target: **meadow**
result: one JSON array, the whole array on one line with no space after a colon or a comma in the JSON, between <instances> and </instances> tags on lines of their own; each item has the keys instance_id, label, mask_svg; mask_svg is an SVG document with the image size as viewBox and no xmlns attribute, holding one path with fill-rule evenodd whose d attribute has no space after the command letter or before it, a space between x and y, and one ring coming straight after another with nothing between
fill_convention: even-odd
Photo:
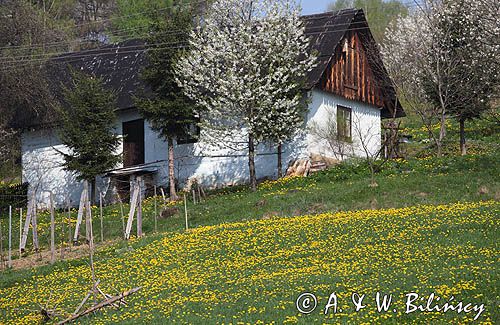
<instances>
[{"instance_id":1,"label":"meadow","mask_svg":"<svg viewBox=\"0 0 500 325\"><path fill-rule=\"evenodd\" d=\"M100 241L101 228L98 207L93 207L93 226L97 245L95 269L102 289L110 295L142 285L142 290L127 299L129 305L118 310L108 309L79 320L85 324L123 323L127 324L202 323L236 324L321 323L471 323L478 312L405 312L405 294L415 292L425 299L434 292L443 302L451 300L485 306L476 322L499 323L499 247L498 218L500 214L500 154L494 133L489 144L472 138L470 155L464 156L431 157L420 147L414 158L388 161L375 176L378 187L370 187L370 176L365 162L352 160L306 178L290 177L261 183L255 193L243 186L210 191L206 199L196 204L188 197L189 232L184 230L184 201L162 204L160 196L143 201L145 237L123 241L121 210L119 204L104 207L103 229L104 242ZM40 305L56 308L63 317L72 313L91 287L90 271L85 243L81 242L81 253L77 258L60 260L53 265L8 270L0 272L0 324L37 323L41 321ZM69 221L65 211L56 211L56 244L68 246L68 222L74 230L76 212L73 208ZM318 307L310 314L300 314L295 301L304 292L315 293ZM48 210L39 213L39 235L42 249L47 250L50 236ZM376 312L376 292L393 295L393 304L388 312ZM365 294L365 308L356 313L351 300L351 293ZM155 232L154 203L155 199L159 210L167 206L174 215L158 219ZM328 315L324 315L324 308L333 292L338 296L337 314L330 308ZM29 239L26 255L34 257ZM7 218L4 213L0 218L4 226ZM14 221L14 235L20 230ZM414 133L417 139L424 131Z\"/></svg>"},{"instance_id":2,"label":"meadow","mask_svg":"<svg viewBox=\"0 0 500 325\"><path fill-rule=\"evenodd\" d=\"M306 178L286 178L275 181L268 181L260 184L257 192L253 192L244 186L239 186L208 192L208 197L202 202L195 205L188 194L187 201L190 228L223 223L253 220L274 216L292 216L361 209L373 209L412 206L422 204L443 204L461 201L500 200L500 153L493 152L466 156L437 158L426 157L415 159L389 161L375 177L378 187L369 187L370 180L367 166L361 161L354 161L345 163ZM143 202L143 230L146 235L174 231L182 231L185 227L183 202L169 203L173 216L165 218L158 218L155 233L154 198L150 197ZM104 206L103 229L104 245L111 240L115 241L123 238L121 211L119 204ZM56 211L55 223L56 241L58 247L69 244L69 230L75 231L77 209L72 209L70 220L66 211ZM41 249L48 249L50 240L50 211L40 211L38 218L38 233ZM95 241L100 244L101 225L98 206L93 206L92 210ZM19 215L15 212L13 220L13 247L17 249L19 240ZM0 214L0 221L3 227L3 247L7 248L6 228L7 214ZM28 240L26 255L33 255L30 233ZM157 197L157 214L165 205L161 197ZM123 204L125 224L128 214L129 204ZM131 232L135 235L135 222Z\"/></svg>"},{"instance_id":3,"label":"meadow","mask_svg":"<svg viewBox=\"0 0 500 325\"><path fill-rule=\"evenodd\" d=\"M426 297L433 292L444 300L454 296L456 300L485 305L485 311L477 319L482 323L493 323L499 320L498 307L498 219L500 203L491 201L438 205L422 205L397 209L363 210L291 217L274 217L264 220L199 227L186 233L171 232L154 239L133 241L128 248L120 250L112 248L99 252L95 269L104 292L123 291L140 285L142 289L127 300L130 305L120 310L107 309L90 317L81 319L82 323L102 324L117 322L128 324L145 323L225 323L240 324L349 322L364 323L440 322L469 323L475 317L474 313L439 312L405 313L404 294L412 291ZM33 269L29 276L0 286L0 317L5 324L39 322L42 316L36 312L37 303L56 306L59 312L66 315L73 311L90 287L90 271L87 263L81 260L61 263L52 268ZM299 313L295 305L297 297L304 292L314 293L318 298L318 309L307 315ZM393 295L394 302L389 312L377 313L373 297L377 291ZM338 294L340 313L323 315L323 309L332 291ZM354 292L367 295L363 311L355 312L349 297Z\"/></svg>"}]
</instances>

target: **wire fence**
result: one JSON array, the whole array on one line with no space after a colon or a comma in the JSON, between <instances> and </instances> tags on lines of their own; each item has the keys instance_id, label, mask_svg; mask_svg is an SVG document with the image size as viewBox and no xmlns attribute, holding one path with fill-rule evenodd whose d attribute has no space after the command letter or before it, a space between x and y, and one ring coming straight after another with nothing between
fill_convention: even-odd
<instances>
[{"instance_id":1,"label":"wire fence","mask_svg":"<svg viewBox=\"0 0 500 325\"><path fill-rule=\"evenodd\" d=\"M67 200L64 206L60 205L56 207L49 205L47 209L29 208L33 198L28 199L26 183L15 190L26 190L23 194L1 194L2 209L0 213L0 270L22 264L23 259L55 262L70 257L76 257L71 252L81 246L86 246L88 242L85 208L78 221L79 208ZM110 193L98 193L96 201L89 205L94 243L105 245L111 241L130 239L167 231L187 229L187 204L197 204L204 200L205 193L201 187L195 187L188 193L183 193L179 201L172 201L166 196L167 190L144 181L139 189L139 193L136 206L129 197L122 198L117 191ZM129 235L125 234L129 227ZM27 218L31 219L28 223Z\"/></svg>"}]
</instances>

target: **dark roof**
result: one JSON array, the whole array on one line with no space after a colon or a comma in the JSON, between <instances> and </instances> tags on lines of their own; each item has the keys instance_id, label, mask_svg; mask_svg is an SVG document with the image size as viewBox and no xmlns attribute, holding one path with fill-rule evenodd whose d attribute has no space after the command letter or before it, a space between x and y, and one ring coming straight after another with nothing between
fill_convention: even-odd
<instances>
[{"instance_id":1,"label":"dark roof","mask_svg":"<svg viewBox=\"0 0 500 325\"><path fill-rule=\"evenodd\" d=\"M311 51L316 51L318 55L318 65L308 74L307 88L310 89L317 86L329 66L335 55L335 50L344 37L347 31L351 29L358 30L360 34L366 43L365 45L370 47L369 58L374 64L375 75L385 97L389 99L390 107L383 107L381 114L383 118L402 117L406 115L397 97L388 73L384 66L378 47L369 28L366 18L362 9L345 9L343 10L305 16L301 17L304 21L306 29L305 33L309 38L311 42ZM396 107L395 114L393 107Z\"/></svg>"},{"instance_id":2,"label":"dark roof","mask_svg":"<svg viewBox=\"0 0 500 325\"><path fill-rule=\"evenodd\" d=\"M145 48L145 42L140 40L129 40L121 43L105 46L97 49L80 51L59 56L52 58L48 66L48 71L49 77L57 95L62 96L60 89L61 85L69 85L71 76L69 72L69 65L73 68L93 75L102 78L105 86L109 89L114 89L117 93L117 104L119 109L124 109L134 107L133 97L141 89L145 89L146 85L141 81L140 76L141 69L146 65L146 59L144 54Z\"/></svg>"},{"instance_id":3,"label":"dark roof","mask_svg":"<svg viewBox=\"0 0 500 325\"><path fill-rule=\"evenodd\" d=\"M141 40L129 40L118 44L105 46L98 49L81 51L51 58L49 73L52 85L57 88L62 84L69 85L71 81L68 71L68 64L75 68L102 78L106 86L118 92L118 109L126 109L134 106L133 97L140 89L147 89L146 85L140 80L140 71L146 65L145 42ZM308 75L306 86L309 90L317 85L334 56L335 49L354 22L367 25L363 10L357 9L344 9L344 10L304 16L302 18L305 25L305 32L311 41L310 50L318 53L318 64ZM56 90L60 97L61 90Z\"/></svg>"},{"instance_id":4,"label":"dark roof","mask_svg":"<svg viewBox=\"0 0 500 325\"><path fill-rule=\"evenodd\" d=\"M317 51L318 57L317 66L309 73L307 84L307 88L312 88L317 85L335 53L335 49L343 38L358 13L362 12L362 10L352 9L343 10L312 15L303 16L305 27L305 34L309 37L311 44L310 51Z\"/></svg>"}]
</instances>

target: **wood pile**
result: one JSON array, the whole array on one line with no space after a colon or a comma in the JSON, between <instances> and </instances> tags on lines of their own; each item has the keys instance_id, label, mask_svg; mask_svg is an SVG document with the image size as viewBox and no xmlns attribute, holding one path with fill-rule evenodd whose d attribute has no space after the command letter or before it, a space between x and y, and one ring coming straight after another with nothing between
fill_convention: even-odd
<instances>
[{"instance_id":1,"label":"wood pile","mask_svg":"<svg viewBox=\"0 0 500 325\"><path fill-rule=\"evenodd\" d=\"M308 176L311 168L311 162L309 158L306 158L302 159L298 159L290 163L288 168L287 171L286 176L301 176L303 177Z\"/></svg>"},{"instance_id":2,"label":"wood pile","mask_svg":"<svg viewBox=\"0 0 500 325\"><path fill-rule=\"evenodd\" d=\"M323 162L312 162L311 165L310 169L310 173L313 173L323 171L327 169L327 164Z\"/></svg>"}]
</instances>

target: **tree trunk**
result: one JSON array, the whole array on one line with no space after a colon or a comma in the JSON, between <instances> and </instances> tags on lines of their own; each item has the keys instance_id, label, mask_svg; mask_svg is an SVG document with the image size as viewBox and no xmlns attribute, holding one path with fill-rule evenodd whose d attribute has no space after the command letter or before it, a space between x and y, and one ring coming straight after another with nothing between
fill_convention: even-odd
<instances>
[{"instance_id":1,"label":"tree trunk","mask_svg":"<svg viewBox=\"0 0 500 325\"><path fill-rule=\"evenodd\" d=\"M436 144L437 148L437 157L441 157L442 155L442 147L441 142L437 142Z\"/></svg>"},{"instance_id":2,"label":"tree trunk","mask_svg":"<svg viewBox=\"0 0 500 325\"><path fill-rule=\"evenodd\" d=\"M277 152L277 158L278 178L282 178L283 177L282 166L282 143L278 143Z\"/></svg>"},{"instance_id":3,"label":"tree trunk","mask_svg":"<svg viewBox=\"0 0 500 325\"><path fill-rule=\"evenodd\" d=\"M249 166L250 180L251 187L253 191L256 191L257 187L255 165L255 149L254 138L253 134L250 133L248 137L249 153L248 157L249 161L248 162Z\"/></svg>"},{"instance_id":4,"label":"tree trunk","mask_svg":"<svg viewBox=\"0 0 500 325\"><path fill-rule=\"evenodd\" d=\"M90 201L91 205L94 205L95 203L96 184L96 181L95 176L94 178L89 180L88 182L90 186Z\"/></svg>"},{"instance_id":5,"label":"tree trunk","mask_svg":"<svg viewBox=\"0 0 500 325\"><path fill-rule=\"evenodd\" d=\"M460 145L461 155L463 156L467 154L466 144L465 131L465 121L464 119L460 119Z\"/></svg>"},{"instance_id":6,"label":"tree trunk","mask_svg":"<svg viewBox=\"0 0 500 325\"><path fill-rule=\"evenodd\" d=\"M375 162L368 161L370 172L371 176L370 187L374 188L378 186L378 185L375 180L375 169L373 163Z\"/></svg>"},{"instance_id":7,"label":"tree trunk","mask_svg":"<svg viewBox=\"0 0 500 325\"><path fill-rule=\"evenodd\" d=\"M444 113L441 114L440 123L440 129L438 139L436 142L437 148L437 156L440 157L442 156L442 152L443 142L446 135L446 118Z\"/></svg>"},{"instance_id":8,"label":"tree trunk","mask_svg":"<svg viewBox=\"0 0 500 325\"><path fill-rule=\"evenodd\" d=\"M168 138L168 155L169 175L169 179L170 199L173 200L177 200L178 198L176 193L175 184L174 162L174 145L173 140L172 138Z\"/></svg>"}]
</instances>

